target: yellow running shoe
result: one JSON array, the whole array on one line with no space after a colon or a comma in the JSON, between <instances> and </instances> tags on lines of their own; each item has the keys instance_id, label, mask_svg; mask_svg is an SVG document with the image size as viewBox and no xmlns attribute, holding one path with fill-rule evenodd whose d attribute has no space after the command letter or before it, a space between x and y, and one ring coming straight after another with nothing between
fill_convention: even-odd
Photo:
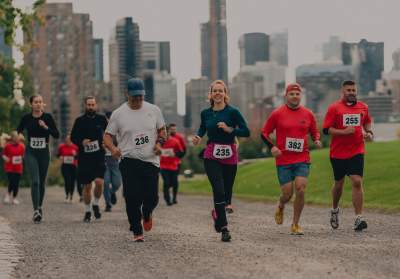
<instances>
[{"instance_id":1,"label":"yellow running shoe","mask_svg":"<svg viewBox=\"0 0 400 279\"><path fill-rule=\"evenodd\" d=\"M279 206L279 200L277 206L277 207L275 215L275 220L277 224L283 224L284 218L284 209L281 209Z\"/></svg>"},{"instance_id":2,"label":"yellow running shoe","mask_svg":"<svg viewBox=\"0 0 400 279\"><path fill-rule=\"evenodd\" d=\"M291 228L292 234L299 235L304 235L304 233L301 229L300 225L297 223L296 223L292 225Z\"/></svg>"}]
</instances>

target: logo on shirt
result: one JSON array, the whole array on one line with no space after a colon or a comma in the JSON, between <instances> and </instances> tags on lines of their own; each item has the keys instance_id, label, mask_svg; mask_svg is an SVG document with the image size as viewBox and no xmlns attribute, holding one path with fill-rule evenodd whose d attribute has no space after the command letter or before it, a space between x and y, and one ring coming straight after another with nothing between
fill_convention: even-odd
<instances>
[{"instance_id":1,"label":"logo on shirt","mask_svg":"<svg viewBox=\"0 0 400 279\"><path fill-rule=\"evenodd\" d=\"M304 119L304 117L302 122L299 122L303 125L307 124L306 123Z\"/></svg>"},{"instance_id":2,"label":"logo on shirt","mask_svg":"<svg viewBox=\"0 0 400 279\"><path fill-rule=\"evenodd\" d=\"M146 135L147 134L139 134L141 135L136 135L136 137L142 137Z\"/></svg>"}]
</instances>

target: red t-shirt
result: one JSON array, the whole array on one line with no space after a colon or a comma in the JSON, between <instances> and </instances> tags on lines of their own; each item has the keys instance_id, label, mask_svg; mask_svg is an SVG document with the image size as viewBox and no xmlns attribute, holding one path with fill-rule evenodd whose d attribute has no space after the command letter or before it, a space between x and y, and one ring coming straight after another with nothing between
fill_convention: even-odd
<instances>
[{"instance_id":1,"label":"red t-shirt","mask_svg":"<svg viewBox=\"0 0 400 279\"><path fill-rule=\"evenodd\" d=\"M178 156L173 158L169 157L169 154L174 153L181 151L182 153L183 149L182 146L178 140L172 137L170 137L170 139L166 141L162 149L162 153L160 163L161 168L163 169L174 170L178 170L178 164L179 160Z\"/></svg>"},{"instance_id":2,"label":"red t-shirt","mask_svg":"<svg viewBox=\"0 0 400 279\"><path fill-rule=\"evenodd\" d=\"M308 134L310 134L313 141L320 139L320 135L318 131L313 113L308 109L301 106L298 110L291 109L285 104L272 112L267 122L262 131L262 135L273 145L269 135L276 129L276 147L282 152L281 156L276 158L276 165L287 165L305 162L310 162L309 151L307 141Z\"/></svg>"},{"instance_id":3,"label":"red t-shirt","mask_svg":"<svg viewBox=\"0 0 400 279\"><path fill-rule=\"evenodd\" d=\"M72 153L72 150L75 150L76 154L77 157L78 153L78 147L74 144L68 146L64 143L59 146L57 153L58 156L63 156L63 164L68 164L77 165L77 160Z\"/></svg>"},{"instance_id":4,"label":"red t-shirt","mask_svg":"<svg viewBox=\"0 0 400 279\"><path fill-rule=\"evenodd\" d=\"M177 133L174 134L176 135L172 136L177 139L181 145L182 147L183 148L187 146L186 142L185 142L184 138L181 134ZM181 164L181 161L178 157L178 164Z\"/></svg>"},{"instance_id":5,"label":"red t-shirt","mask_svg":"<svg viewBox=\"0 0 400 279\"><path fill-rule=\"evenodd\" d=\"M330 157L340 159L348 159L358 154L365 154L365 150L363 134L363 125L370 123L371 119L369 114L369 110L367 105L359 101L354 105L347 105L347 102L343 99L332 104L329 108L324 120L323 129L333 127L333 128L343 130L352 125L355 127L355 134L332 136L330 151Z\"/></svg>"},{"instance_id":6,"label":"red t-shirt","mask_svg":"<svg viewBox=\"0 0 400 279\"><path fill-rule=\"evenodd\" d=\"M9 172L22 173L23 167L23 159L25 147L23 143L18 143L18 145L14 145L10 142L11 143L7 143L3 150L1 154L1 156L6 156L10 159L10 163L4 162L5 170L7 172Z\"/></svg>"}]
</instances>

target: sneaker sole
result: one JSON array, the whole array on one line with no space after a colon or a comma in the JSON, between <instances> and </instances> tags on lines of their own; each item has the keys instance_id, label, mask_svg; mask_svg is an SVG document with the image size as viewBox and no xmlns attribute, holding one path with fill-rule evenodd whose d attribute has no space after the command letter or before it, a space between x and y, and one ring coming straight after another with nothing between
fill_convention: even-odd
<instances>
[{"instance_id":1,"label":"sneaker sole","mask_svg":"<svg viewBox=\"0 0 400 279\"><path fill-rule=\"evenodd\" d=\"M225 242L229 242L231 240L231 236L229 235L224 235L223 237L222 235L221 241Z\"/></svg>"},{"instance_id":2,"label":"sneaker sole","mask_svg":"<svg viewBox=\"0 0 400 279\"><path fill-rule=\"evenodd\" d=\"M356 231L366 229L368 227L366 222L365 221L361 223L361 225L360 223L358 227L354 229Z\"/></svg>"},{"instance_id":3,"label":"sneaker sole","mask_svg":"<svg viewBox=\"0 0 400 279\"><path fill-rule=\"evenodd\" d=\"M38 216L34 219L32 220L35 222L41 222L42 221L42 217L40 216Z\"/></svg>"},{"instance_id":4,"label":"sneaker sole","mask_svg":"<svg viewBox=\"0 0 400 279\"><path fill-rule=\"evenodd\" d=\"M304 235L304 231L303 233L299 233L291 232L291 235Z\"/></svg>"},{"instance_id":5,"label":"sneaker sole","mask_svg":"<svg viewBox=\"0 0 400 279\"><path fill-rule=\"evenodd\" d=\"M145 240L141 238L137 238L139 239L134 239L133 242L145 242Z\"/></svg>"},{"instance_id":6,"label":"sneaker sole","mask_svg":"<svg viewBox=\"0 0 400 279\"><path fill-rule=\"evenodd\" d=\"M331 222L330 222L333 229L337 229L339 226L339 225L338 223L336 227L334 226L335 222L331 220Z\"/></svg>"}]
</instances>

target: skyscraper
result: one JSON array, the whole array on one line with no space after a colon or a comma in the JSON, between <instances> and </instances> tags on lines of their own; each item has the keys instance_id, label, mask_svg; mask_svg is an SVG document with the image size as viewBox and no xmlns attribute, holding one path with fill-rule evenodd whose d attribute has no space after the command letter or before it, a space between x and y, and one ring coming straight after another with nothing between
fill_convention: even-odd
<instances>
[{"instance_id":1,"label":"skyscraper","mask_svg":"<svg viewBox=\"0 0 400 279\"><path fill-rule=\"evenodd\" d=\"M162 42L142 41L141 43L142 49L143 71L144 74L157 72L158 71L166 71L170 74L170 42Z\"/></svg>"},{"instance_id":2,"label":"skyscraper","mask_svg":"<svg viewBox=\"0 0 400 279\"><path fill-rule=\"evenodd\" d=\"M0 52L5 53L3 54L7 57L12 57L12 47L6 45L5 42L4 31L0 26Z\"/></svg>"},{"instance_id":3,"label":"skyscraper","mask_svg":"<svg viewBox=\"0 0 400 279\"><path fill-rule=\"evenodd\" d=\"M240 66L241 68L246 65L253 65L259 61L269 61L269 36L263 33L250 33L241 35L239 39L238 44L240 51Z\"/></svg>"},{"instance_id":4,"label":"skyscraper","mask_svg":"<svg viewBox=\"0 0 400 279\"><path fill-rule=\"evenodd\" d=\"M278 30L273 32L270 37L270 61L275 61L280 65L288 66L288 29L281 29L283 30Z\"/></svg>"},{"instance_id":5,"label":"skyscraper","mask_svg":"<svg viewBox=\"0 0 400 279\"><path fill-rule=\"evenodd\" d=\"M109 44L110 74L110 78L112 89L113 102L117 105L120 105L127 101L127 97L125 91L128 80L134 77L142 78L142 56L141 43L139 37L139 28L138 24L133 22L131 16L118 20L115 28L112 32Z\"/></svg>"},{"instance_id":6,"label":"skyscraper","mask_svg":"<svg viewBox=\"0 0 400 279\"><path fill-rule=\"evenodd\" d=\"M94 55L95 77L95 81L102 81L104 80L104 76L103 71L104 73L103 56L103 39L95 39L94 42Z\"/></svg>"},{"instance_id":7,"label":"skyscraper","mask_svg":"<svg viewBox=\"0 0 400 279\"><path fill-rule=\"evenodd\" d=\"M202 75L212 80L221 79L227 84L228 80L228 69L227 46L226 10L226 0L209 0L210 8L210 18L209 22L201 24L201 48L202 70Z\"/></svg>"},{"instance_id":8,"label":"skyscraper","mask_svg":"<svg viewBox=\"0 0 400 279\"><path fill-rule=\"evenodd\" d=\"M207 102L209 89L210 89L211 81L205 77L203 77L199 79L192 79L187 83L185 85L186 115L185 113L184 126L188 131L189 129L188 134L192 134L197 133L201 121L200 117L200 113L205 109L210 107L210 103Z\"/></svg>"},{"instance_id":9,"label":"skyscraper","mask_svg":"<svg viewBox=\"0 0 400 279\"><path fill-rule=\"evenodd\" d=\"M392 56L393 62L393 71L400 71L400 48L398 49L394 52L393 52Z\"/></svg>"},{"instance_id":10,"label":"skyscraper","mask_svg":"<svg viewBox=\"0 0 400 279\"><path fill-rule=\"evenodd\" d=\"M341 60L342 57L341 52L341 45L340 38L337 36L330 36L330 39L328 43L323 43L323 59L324 61L333 60Z\"/></svg>"}]
</instances>

